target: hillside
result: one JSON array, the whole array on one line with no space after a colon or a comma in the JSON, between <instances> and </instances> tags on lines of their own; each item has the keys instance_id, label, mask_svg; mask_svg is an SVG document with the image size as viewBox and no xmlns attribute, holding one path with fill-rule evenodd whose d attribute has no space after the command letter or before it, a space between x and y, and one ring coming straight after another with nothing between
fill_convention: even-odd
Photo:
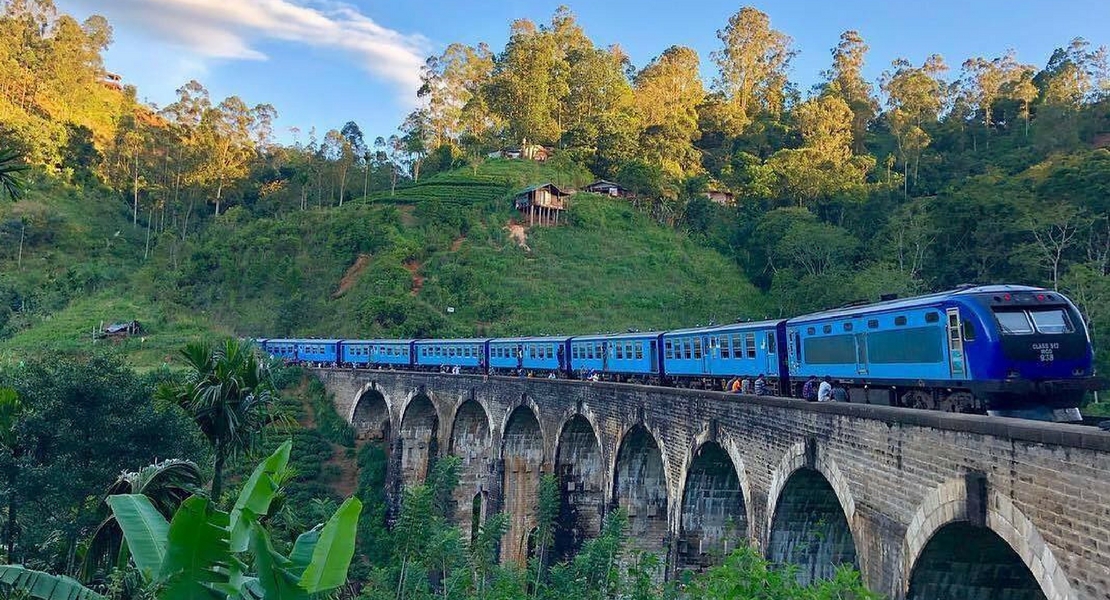
<instances>
[{"instance_id":1,"label":"hillside","mask_svg":"<svg viewBox=\"0 0 1110 600\"><path fill-rule=\"evenodd\" d=\"M763 299L734 262L673 230L659 226L625 202L588 194L574 196L567 226L528 229L511 208L511 190L542 181L581 185L590 175L578 168L494 159L479 166L442 173L391 193L387 191L339 206L260 217L243 206L233 208L182 243L172 234L161 234L144 261L145 231L132 228L124 205L112 196L54 184L39 186L28 200L1 208L0 221L11 224L20 214L50 214L53 234L34 238L25 248L21 267L6 244L0 282L12 305L32 298L31 310L14 310L7 318L0 350L9 359L43 347L92 348L91 330L99 324L137 318L146 328L145 336L123 342L120 349L142 368L173 361L173 350L187 340L220 331L247 336L305 335L342 337L536 334L672 327L765 315ZM67 293L48 294L51 281Z\"/></svg>"}]
</instances>

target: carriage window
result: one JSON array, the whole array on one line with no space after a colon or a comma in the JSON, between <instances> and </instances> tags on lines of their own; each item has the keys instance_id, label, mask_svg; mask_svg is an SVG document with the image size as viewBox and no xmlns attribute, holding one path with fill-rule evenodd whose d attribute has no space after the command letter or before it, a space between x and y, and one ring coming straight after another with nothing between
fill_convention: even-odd
<instances>
[{"instance_id":1,"label":"carriage window","mask_svg":"<svg viewBox=\"0 0 1110 600\"><path fill-rule=\"evenodd\" d=\"M767 343L768 353L773 355L777 353L777 344L776 335L771 332L767 332Z\"/></svg>"},{"instance_id":2,"label":"carriage window","mask_svg":"<svg viewBox=\"0 0 1110 600\"><path fill-rule=\"evenodd\" d=\"M667 359L674 359L674 350L673 345L671 340L665 340L665 355Z\"/></svg>"},{"instance_id":3,"label":"carriage window","mask_svg":"<svg viewBox=\"0 0 1110 600\"><path fill-rule=\"evenodd\" d=\"M638 341L635 345L635 357L638 361L643 359L643 343Z\"/></svg>"},{"instance_id":4,"label":"carriage window","mask_svg":"<svg viewBox=\"0 0 1110 600\"><path fill-rule=\"evenodd\" d=\"M976 332L974 324L970 320L965 320L962 322L963 330L963 337L965 341L974 341L976 338Z\"/></svg>"},{"instance_id":5,"label":"carriage window","mask_svg":"<svg viewBox=\"0 0 1110 600\"><path fill-rule=\"evenodd\" d=\"M626 359L633 359L633 349L635 344L631 342L625 344L625 353Z\"/></svg>"},{"instance_id":6,"label":"carriage window","mask_svg":"<svg viewBox=\"0 0 1110 600\"><path fill-rule=\"evenodd\" d=\"M843 323L843 330L846 331L852 331L853 327L853 323L848 322L844 322L846 323Z\"/></svg>"},{"instance_id":7,"label":"carriage window","mask_svg":"<svg viewBox=\"0 0 1110 600\"><path fill-rule=\"evenodd\" d=\"M811 327L807 328L807 334L809 335L813 335L817 332L816 331L814 327Z\"/></svg>"},{"instance_id":8,"label":"carriage window","mask_svg":"<svg viewBox=\"0 0 1110 600\"><path fill-rule=\"evenodd\" d=\"M803 341L806 359L809 364L855 364L856 358L856 348L854 335L837 335L835 336L808 338Z\"/></svg>"},{"instance_id":9,"label":"carriage window","mask_svg":"<svg viewBox=\"0 0 1110 600\"><path fill-rule=\"evenodd\" d=\"M832 328L831 324L825 324L822 329L823 333L831 333L832 329Z\"/></svg>"},{"instance_id":10,"label":"carriage window","mask_svg":"<svg viewBox=\"0 0 1110 600\"><path fill-rule=\"evenodd\" d=\"M877 319L872 319L868 321L868 328L875 329L879 327L879 323Z\"/></svg>"},{"instance_id":11,"label":"carriage window","mask_svg":"<svg viewBox=\"0 0 1110 600\"><path fill-rule=\"evenodd\" d=\"M702 342L701 338L695 338L693 341L693 359L702 359Z\"/></svg>"},{"instance_id":12,"label":"carriage window","mask_svg":"<svg viewBox=\"0 0 1110 600\"><path fill-rule=\"evenodd\" d=\"M907 317L905 316L897 316L894 321L895 326L905 326L907 323Z\"/></svg>"},{"instance_id":13,"label":"carriage window","mask_svg":"<svg viewBox=\"0 0 1110 600\"><path fill-rule=\"evenodd\" d=\"M751 334L746 334L745 339L745 344L746 348L747 356L750 360L756 358L756 346L755 333Z\"/></svg>"},{"instance_id":14,"label":"carriage window","mask_svg":"<svg viewBox=\"0 0 1110 600\"><path fill-rule=\"evenodd\" d=\"M684 357L688 360L692 358L692 345L690 339L683 340L684 353Z\"/></svg>"},{"instance_id":15,"label":"carriage window","mask_svg":"<svg viewBox=\"0 0 1110 600\"><path fill-rule=\"evenodd\" d=\"M872 333L867 336L866 345L869 362L875 364L917 364L940 363L944 361L944 332L938 327L921 326L899 330L890 330ZM853 362L848 360L843 362Z\"/></svg>"},{"instance_id":16,"label":"carriage window","mask_svg":"<svg viewBox=\"0 0 1110 600\"><path fill-rule=\"evenodd\" d=\"M740 335L732 335L731 338L732 354L733 358L739 359L743 357L743 353L742 340Z\"/></svg>"},{"instance_id":17,"label":"carriage window","mask_svg":"<svg viewBox=\"0 0 1110 600\"><path fill-rule=\"evenodd\" d=\"M1027 315L1024 311L999 311L994 313L1003 334L1026 334L1033 333L1034 329Z\"/></svg>"},{"instance_id":18,"label":"carriage window","mask_svg":"<svg viewBox=\"0 0 1110 600\"><path fill-rule=\"evenodd\" d=\"M1069 333L1073 331L1070 321L1065 312L1061 309L1041 309L1039 310L1030 310L1029 313L1038 332L1045 334L1054 334Z\"/></svg>"},{"instance_id":19,"label":"carriage window","mask_svg":"<svg viewBox=\"0 0 1110 600\"><path fill-rule=\"evenodd\" d=\"M536 358L536 347L534 346L529 346L528 349L529 358L534 359Z\"/></svg>"},{"instance_id":20,"label":"carriage window","mask_svg":"<svg viewBox=\"0 0 1110 600\"><path fill-rule=\"evenodd\" d=\"M939 322L939 313L934 312L926 313L925 318L926 323L935 323Z\"/></svg>"},{"instance_id":21,"label":"carriage window","mask_svg":"<svg viewBox=\"0 0 1110 600\"><path fill-rule=\"evenodd\" d=\"M616 347L616 358L619 359L623 359L624 357L624 349L623 344L617 344Z\"/></svg>"}]
</instances>

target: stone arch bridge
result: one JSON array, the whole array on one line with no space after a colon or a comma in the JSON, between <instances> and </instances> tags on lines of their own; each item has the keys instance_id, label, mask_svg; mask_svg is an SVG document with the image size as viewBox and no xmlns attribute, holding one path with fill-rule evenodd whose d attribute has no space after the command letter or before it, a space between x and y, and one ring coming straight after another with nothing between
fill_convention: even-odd
<instances>
[{"instance_id":1,"label":"stone arch bridge","mask_svg":"<svg viewBox=\"0 0 1110 600\"><path fill-rule=\"evenodd\" d=\"M852 404L812 404L794 400L620 384L320 368L318 372L339 410L364 436L389 440L391 490L422 481L435 457L453 453L463 460L455 498L457 520L465 532L498 510L511 516L501 551L502 561L524 561L528 556L539 482L545 472L558 475L561 499L555 554L565 556L598 532L605 513L619 506L628 512L632 546L664 556L668 572L706 566L739 543L752 543L773 561L798 563L802 578L829 577L837 564L855 564L871 588L894 599L997 598L1009 600L1110 598L1110 434L1090 428Z\"/></svg>"}]
</instances>

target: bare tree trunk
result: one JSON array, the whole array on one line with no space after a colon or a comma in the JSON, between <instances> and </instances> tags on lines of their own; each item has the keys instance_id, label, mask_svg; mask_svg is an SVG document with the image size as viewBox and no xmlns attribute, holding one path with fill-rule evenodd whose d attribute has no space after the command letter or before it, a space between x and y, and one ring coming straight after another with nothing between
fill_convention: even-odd
<instances>
[{"instance_id":1,"label":"bare tree trunk","mask_svg":"<svg viewBox=\"0 0 1110 600\"><path fill-rule=\"evenodd\" d=\"M215 216L220 216L220 208L223 184L222 180L218 184L216 197L215 208Z\"/></svg>"},{"instance_id":2,"label":"bare tree trunk","mask_svg":"<svg viewBox=\"0 0 1110 600\"><path fill-rule=\"evenodd\" d=\"M138 187L139 177L138 152L136 152L134 156L133 197L133 228L137 226L137 217L139 197L139 192Z\"/></svg>"},{"instance_id":3,"label":"bare tree trunk","mask_svg":"<svg viewBox=\"0 0 1110 600\"><path fill-rule=\"evenodd\" d=\"M146 242L144 252L144 261L148 259L150 246L151 232L151 225L153 221L154 217L154 209L153 204L150 209L150 214L148 220L146 236Z\"/></svg>"},{"instance_id":4,"label":"bare tree trunk","mask_svg":"<svg viewBox=\"0 0 1110 600\"><path fill-rule=\"evenodd\" d=\"M365 199L368 195L368 185L369 165L368 161L364 169L364 187L363 198Z\"/></svg>"},{"instance_id":5,"label":"bare tree trunk","mask_svg":"<svg viewBox=\"0 0 1110 600\"><path fill-rule=\"evenodd\" d=\"M17 260L17 268L21 269L21 265L24 242L25 236L26 222L21 219L21 231L19 248Z\"/></svg>"},{"instance_id":6,"label":"bare tree trunk","mask_svg":"<svg viewBox=\"0 0 1110 600\"><path fill-rule=\"evenodd\" d=\"M182 242L186 239L188 229L189 219L195 203L195 195L190 195L190 203L184 218L184 222L182 230Z\"/></svg>"}]
</instances>

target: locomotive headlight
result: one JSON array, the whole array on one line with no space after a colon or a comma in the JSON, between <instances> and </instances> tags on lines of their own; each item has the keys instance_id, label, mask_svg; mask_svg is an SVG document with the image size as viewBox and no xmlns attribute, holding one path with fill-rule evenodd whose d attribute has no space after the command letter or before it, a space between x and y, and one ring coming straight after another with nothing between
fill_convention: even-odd
<instances>
[{"instance_id":1,"label":"locomotive headlight","mask_svg":"<svg viewBox=\"0 0 1110 600\"><path fill-rule=\"evenodd\" d=\"M1085 369L1081 368L1075 368L1077 369L1073 369L1072 374L1074 376L1082 376L1086 374Z\"/></svg>"},{"instance_id":2,"label":"locomotive headlight","mask_svg":"<svg viewBox=\"0 0 1110 600\"><path fill-rule=\"evenodd\" d=\"M1020 373L1016 370L1009 370L1007 374L1007 378L1011 379L1015 379L1020 377Z\"/></svg>"}]
</instances>

